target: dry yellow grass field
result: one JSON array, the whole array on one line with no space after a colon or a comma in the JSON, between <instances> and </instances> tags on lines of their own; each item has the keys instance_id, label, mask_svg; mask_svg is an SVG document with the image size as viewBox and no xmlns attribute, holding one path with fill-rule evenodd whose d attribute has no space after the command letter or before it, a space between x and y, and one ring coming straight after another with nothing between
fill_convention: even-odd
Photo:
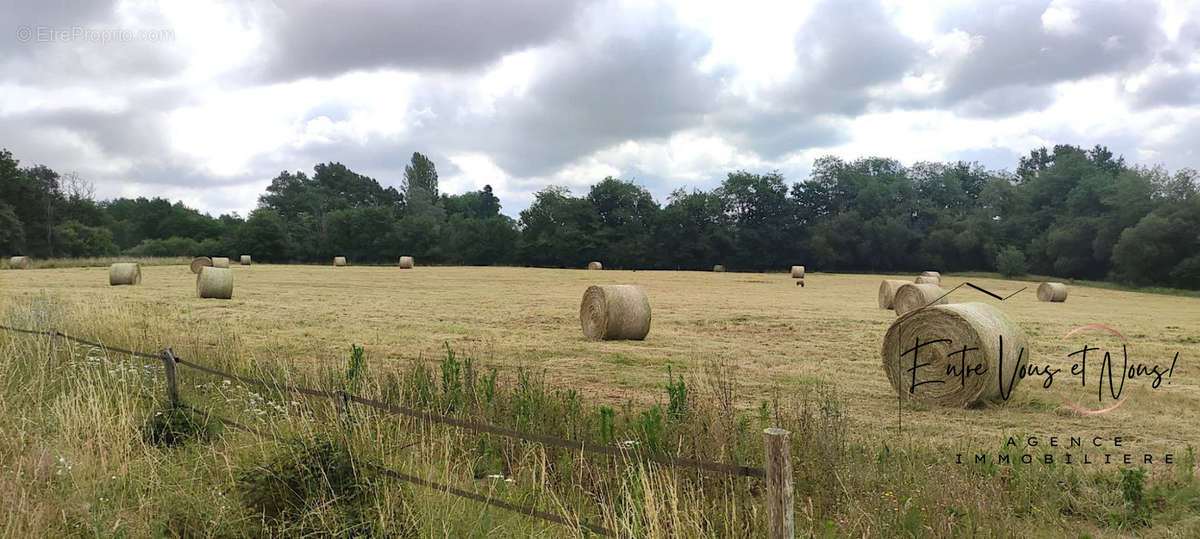
<instances>
[{"instance_id":1,"label":"dry yellow grass field","mask_svg":"<svg viewBox=\"0 0 1200 539\"><path fill-rule=\"evenodd\" d=\"M142 348L173 346L179 355L203 361L206 347L231 346L258 361L286 362L290 365L343 365L351 343L365 346L373 369L416 357L439 359L445 344L502 370L520 365L546 370L548 382L564 389L577 389L596 401L613 403L661 400L668 365L685 376L697 375L706 363L718 360L737 367L738 398L744 408L811 383L829 383L840 392L855 432L894 437L899 403L880 366L878 346L895 313L876 308L876 290L883 276L809 273L802 289L785 274L648 271L597 271L486 267L346 267L255 264L234 267L235 287L232 301L202 300L195 296L194 277L185 266L145 267L141 286L109 287L104 267L0 272L0 301L19 303L50 295L67 307L67 318L80 320L110 312L129 312L136 323L126 331L134 342L141 335L177 335L176 342L142 342ZM1200 299L1073 286L1065 303L1036 302L1035 283L970 277L971 282L1003 294L1030 287L1003 303L962 288L949 300L990 302L1016 319L1030 337L1034 364L1062 367L1051 391L1041 388L1042 377L1024 380L1006 405L965 410L903 405L903 435L942 447L992 451L1004 435L1123 437L1131 452L1180 453L1200 435L1200 374L1195 367L1200 351ZM1126 382L1127 402L1110 413L1084 416L1061 403L1059 394L1094 408L1097 373L1089 371L1086 390L1068 371L1073 360L1065 356L1085 341L1060 339L1072 328L1098 323L1122 332L1129 340L1131 361L1169 366L1176 351L1180 356L1172 377L1156 390L1145 377ZM654 312L651 330L645 341L597 342L584 340L577 315L582 294L590 284L636 284L648 294ZM941 285L948 290L964 279L945 274ZM1089 356L1089 369L1099 365Z\"/></svg>"}]
</instances>

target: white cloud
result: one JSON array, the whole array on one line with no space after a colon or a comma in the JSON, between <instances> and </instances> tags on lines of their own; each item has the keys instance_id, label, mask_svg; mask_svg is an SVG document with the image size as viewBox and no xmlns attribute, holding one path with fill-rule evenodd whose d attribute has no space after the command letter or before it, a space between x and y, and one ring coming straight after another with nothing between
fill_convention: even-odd
<instances>
[{"instance_id":1,"label":"white cloud","mask_svg":"<svg viewBox=\"0 0 1200 539\"><path fill-rule=\"evenodd\" d=\"M1079 12L1067 2L1060 0L1054 0L1041 15L1042 27L1046 32L1061 35L1073 35L1080 31L1078 24Z\"/></svg>"},{"instance_id":2,"label":"white cloud","mask_svg":"<svg viewBox=\"0 0 1200 539\"><path fill-rule=\"evenodd\" d=\"M168 196L211 212L250 211L267 183L281 169L308 170L317 162L338 161L393 186L413 150L439 160L443 192L460 192L492 185L510 216L528 205L534 192L549 184L567 185L578 193L606 175L636 180L661 197L678 186L710 187L734 169L783 171L792 181L803 179L814 159L830 153L849 159L877 154L910 162L989 154L999 160L1050 144L1108 145L1129 159L1200 168L1200 157L1181 140L1200 131L1200 98L1192 83L1200 78L1200 5L1182 0L1132 5L1056 0L1047 5L888 0L829 3L764 0L757 2L599 0L579 10L563 10L534 37L485 29L496 50L470 41L469 27L443 45L447 64L396 61L370 39L354 40L363 50L345 50L308 72L304 57L289 57L285 77L266 73L279 46L275 24L289 4L155 3L124 1L94 24L105 27L173 30L174 39L157 44L0 43L0 125L13 136L4 143L24 164L40 163L96 181L100 196ZM351 69L338 69L337 58L362 59Z\"/></svg>"}]
</instances>

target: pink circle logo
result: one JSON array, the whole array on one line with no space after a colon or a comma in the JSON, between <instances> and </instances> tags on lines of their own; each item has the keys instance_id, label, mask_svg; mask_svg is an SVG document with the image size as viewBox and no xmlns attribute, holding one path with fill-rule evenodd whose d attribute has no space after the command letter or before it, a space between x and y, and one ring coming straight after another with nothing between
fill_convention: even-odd
<instances>
[{"instance_id":1,"label":"pink circle logo","mask_svg":"<svg viewBox=\"0 0 1200 539\"><path fill-rule=\"evenodd\" d=\"M1123 404L1127 400L1128 395L1123 396L1114 404L1106 408L1096 410L1078 407L1065 398L1061 393L1056 393L1062 402L1075 411L1085 414L1102 414L1114 410ZM1103 325L1094 324L1079 327L1072 330L1061 338L1060 342L1064 341L1069 337L1081 331L1089 329L1097 329L1106 331L1118 337L1122 342L1127 350L1129 346L1126 338L1118 331Z\"/></svg>"}]
</instances>

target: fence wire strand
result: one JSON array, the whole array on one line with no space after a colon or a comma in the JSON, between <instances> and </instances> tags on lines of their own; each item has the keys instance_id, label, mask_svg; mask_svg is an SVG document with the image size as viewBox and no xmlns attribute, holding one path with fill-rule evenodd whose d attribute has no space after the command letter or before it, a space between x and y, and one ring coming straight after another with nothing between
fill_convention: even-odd
<instances>
[{"instance_id":1,"label":"fence wire strand","mask_svg":"<svg viewBox=\"0 0 1200 539\"><path fill-rule=\"evenodd\" d=\"M177 364L216 376L259 387L342 401L355 402L388 413L461 428L480 433L494 434L589 453L623 457L632 454L623 448L522 432L488 424L463 420L431 412L394 405L343 392L332 392L297 386L273 383L236 375L172 356ZM371 463L366 463L384 475L424 487L445 492L482 503L569 527L579 526L599 535L614 536L613 532L603 527L585 522L573 522L559 515L542 511L533 507L516 505L468 491L430 481ZM705 470L739 476L765 478L763 468L703 461L664 455L631 453L641 458L661 464ZM56 330L42 331L0 325L0 329L25 334L58 337L80 344L134 357L150 359L164 359L163 352L149 353L120 348L67 335ZM263 431L208 412L202 412L189 406L194 411L207 414L229 427L265 437Z\"/></svg>"}]
</instances>

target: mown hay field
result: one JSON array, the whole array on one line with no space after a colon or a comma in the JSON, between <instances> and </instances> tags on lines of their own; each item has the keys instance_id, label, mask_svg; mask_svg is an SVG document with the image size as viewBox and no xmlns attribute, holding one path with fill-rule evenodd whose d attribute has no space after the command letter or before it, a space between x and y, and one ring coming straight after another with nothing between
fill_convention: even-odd
<instances>
[{"instance_id":1,"label":"mown hay field","mask_svg":"<svg viewBox=\"0 0 1200 539\"><path fill-rule=\"evenodd\" d=\"M235 283L232 301L197 299L194 276L185 265L144 267L141 286L110 287L104 267L0 271L0 301L17 306L52 296L78 322L116 310L134 312L128 335L177 335L175 342L144 342L143 348L173 347L179 355L203 361L206 350L231 347L255 361L285 363L290 367L342 365L352 343L365 347L373 368L385 370L415 356L437 361L447 346L503 371L521 366L543 369L553 386L578 390L593 400L612 403L660 401L670 365L674 373L698 377L705 364L716 361L736 366L738 405L750 410L775 395L786 395L811 384L831 384L841 395L854 432L922 441L935 447L995 450L1005 436L1123 437L1126 451L1177 454L1196 442L1200 418L1200 299L1073 286L1065 303L1037 302L1034 283L974 277L967 280L1005 296L1024 286L1026 290L1001 303L972 290L960 289L949 300L991 302L1015 319L1029 335L1034 362L1064 369L1047 391L1041 377L1023 380L1007 404L976 409L942 409L899 402L880 365L879 343L896 314L876 307L880 275L807 273L805 287L796 287L787 273L770 274L658 271L596 271L493 267L445 267L315 266L259 264L233 267ZM1128 339L1130 361L1169 366L1176 351L1180 355L1172 376L1154 390L1146 377L1125 382L1126 403L1108 414L1086 415L1071 410L1059 397L1096 409L1097 372L1089 371L1085 389L1068 371L1075 360L1066 356L1084 341L1062 339L1072 328L1098 323L1119 331ZM580 330L579 307L583 291L591 284L636 284L647 293L654 313L650 332L644 341L587 341ZM942 288L950 289L965 279L950 274L942 276ZM899 414L903 433L895 434Z\"/></svg>"}]
</instances>

